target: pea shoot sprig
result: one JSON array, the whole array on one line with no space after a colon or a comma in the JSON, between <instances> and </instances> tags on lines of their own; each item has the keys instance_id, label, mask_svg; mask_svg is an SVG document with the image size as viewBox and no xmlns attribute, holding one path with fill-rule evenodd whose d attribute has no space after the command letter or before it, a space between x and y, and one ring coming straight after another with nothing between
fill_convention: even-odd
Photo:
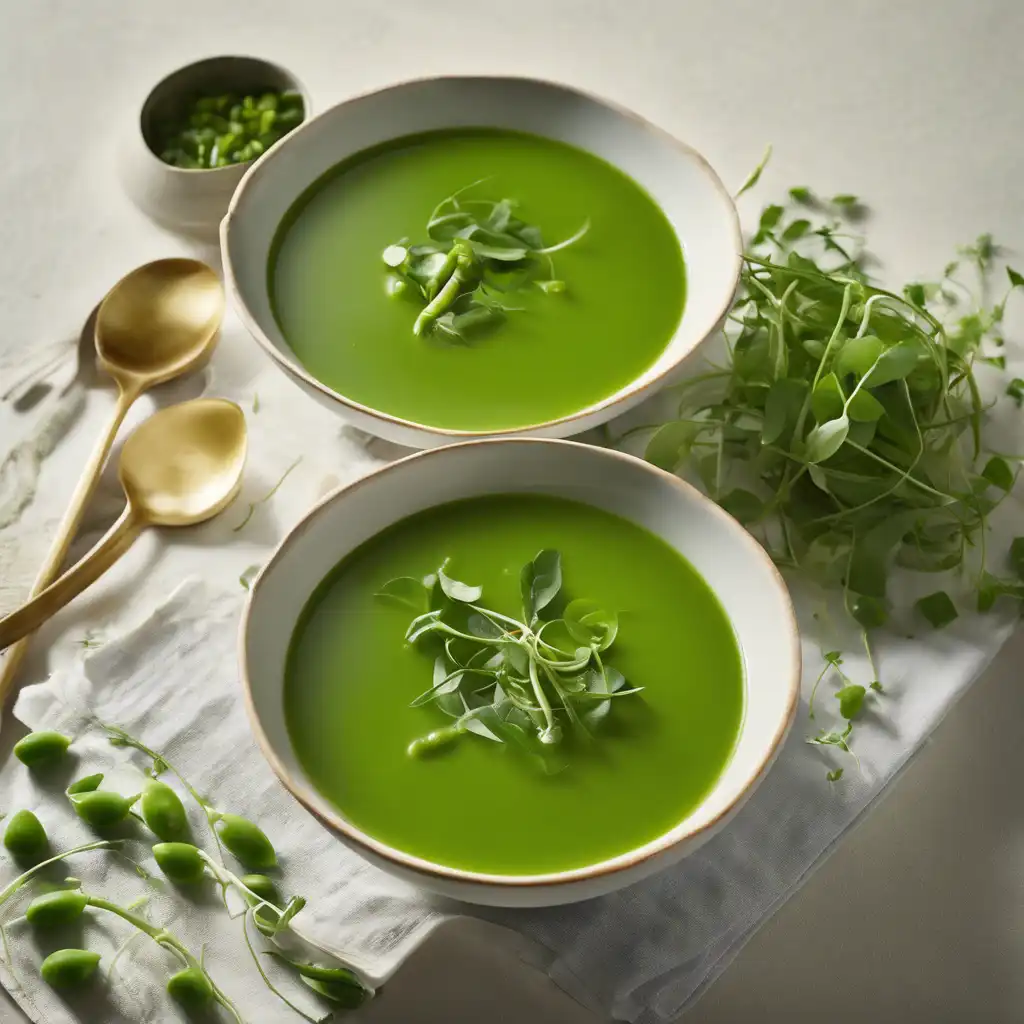
<instances>
[{"instance_id":1,"label":"pea shoot sprig","mask_svg":"<svg viewBox=\"0 0 1024 1024\"><path fill-rule=\"evenodd\" d=\"M566 283L556 277L552 254L577 243L589 230L588 220L571 236L555 244L545 245L539 228L515 216L516 202L508 198L495 201L465 195L489 179L481 179L443 199L433 210L426 223L427 243L410 244L408 238L385 248L381 258L390 271L387 281L392 296L408 294L425 304L414 322L413 333L417 336L435 332L455 341L464 341L469 334L497 325L507 312L520 310L508 296L534 287L550 295L565 292Z\"/></svg>"},{"instance_id":2,"label":"pea shoot sprig","mask_svg":"<svg viewBox=\"0 0 1024 1024\"><path fill-rule=\"evenodd\" d=\"M988 611L1000 597L1024 601L1024 539L1014 540L1006 573L993 570L986 547L989 518L1014 486L1019 458L987 448L984 433L984 406L974 371L978 363L1004 369L1002 323L1007 300L1024 278L1010 267L1004 290L994 282L998 248L986 234L960 251L938 282L909 284L898 294L869 280L870 258L857 228L866 210L855 195L838 195L826 200L801 186L790 190L788 202L765 206L743 260L740 288L724 331L728 360L679 385L677 415L653 431L645 451L649 461L669 470L693 469L709 495L756 534L780 566L841 593L845 608L860 627L873 674L868 632L885 626L894 610L889 584L895 566L918 572L961 571L979 611ZM808 742L849 752L849 735L870 690L842 675L837 651L822 672L839 673L838 699L846 731L824 730ZM937 590L915 603L915 614L936 629L958 618L957 603L947 590ZM966 269L977 277L973 288L961 278ZM1016 401L1013 382L1006 391Z\"/></svg>"},{"instance_id":3,"label":"pea shoot sprig","mask_svg":"<svg viewBox=\"0 0 1024 1024\"><path fill-rule=\"evenodd\" d=\"M405 576L389 581L376 596L417 611L404 638L435 652L432 686L412 702L412 707L433 705L454 721L411 742L408 753L419 757L453 743L467 733L512 745L551 768L546 753L562 739L566 723L584 737L608 715L612 699L639 693L643 687L628 687L622 674L604 659L618 632L618 616L591 600L578 598L567 602L558 617L546 617L562 592L561 556L556 550L542 550L520 572L522 618L511 617L482 605L483 587L463 583L447 574L447 561L423 580Z\"/></svg>"},{"instance_id":4,"label":"pea shoot sprig","mask_svg":"<svg viewBox=\"0 0 1024 1024\"><path fill-rule=\"evenodd\" d=\"M249 936L248 921L275 946L263 951L288 967L301 982L337 1009L355 1008L375 993L331 950L324 949L293 930L292 921L307 904L301 895L282 901L275 883L265 872L277 869L277 852L258 825L240 816L217 810L160 754L119 727L93 719L93 726L103 731L114 746L134 748L151 760L150 780L132 797L102 788L104 774L95 772L71 783L65 793L78 816L94 831L109 834L133 815L160 839L151 849L161 873L177 887L193 887L210 879L219 886L227 906L227 892L234 889L244 901L243 938L259 973L270 991L311 1024L318 1021L294 1004L270 981ZM205 1013L213 1005L221 1006L237 1024L244 1024L239 1009L212 980L201 955L197 958L173 933L135 912L140 901L125 907L83 890L80 880L68 878L60 888L39 895L29 903L24 915L31 926L43 930L75 923L87 909L115 915L176 957L180 968L167 979L167 993L190 1013ZM22 808L7 820L2 843L18 862L34 864L0 892L0 907L35 878L43 869L73 855L106 848L121 856L122 840L102 839L53 855L45 827L33 812ZM93 977L102 957L93 951L67 948L52 953L40 966L41 978L57 990L83 986ZM71 739L53 731L38 731L15 744L14 753L33 773L43 773L66 757ZM171 771L203 812L217 847L217 860L192 842L188 818L179 795L158 776ZM252 873L239 876L224 865L225 850ZM325 964L297 957L292 950L310 951L332 962ZM126 857L145 880L155 880L143 867ZM112 958L109 974L128 944L127 940ZM0 941L7 954L7 931L0 923Z\"/></svg>"}]
</instances>

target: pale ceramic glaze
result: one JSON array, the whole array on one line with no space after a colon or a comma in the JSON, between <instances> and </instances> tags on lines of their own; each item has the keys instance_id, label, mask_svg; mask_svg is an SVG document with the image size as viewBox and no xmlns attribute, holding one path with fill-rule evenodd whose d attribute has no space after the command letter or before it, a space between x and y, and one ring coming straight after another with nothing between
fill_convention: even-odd
<instances>
[{"instance_id":1,"label":"pale ceramic glaze","mask_svg":"<svg viewBox=\"0 0 1024 1024\"><path fill-rule=\"evenodd\" d=\"M155 151L154 124L165 110L198 93L214 95L230 91L245 93L265 89L289 90L302 94L306 118L310 112L309 96L301 84L290 72L271 62L248 56L224 56L208 58L181 68L160 81L147 96L134 123L123 137L119 157L119 168L126 192L140 210L160 225L174 231L203 238L214 238L236 187L255 160L213 169L184 169L165 164Z\"/></svg>"},{"instance_id":2,"label":"pale ceramic glaze","mask_svg":"<svg viewBox=\"0 0 1024 1024\"><path fill-rule=\"evenodd\" d=\"M461 443L409 456L332 493L317 505L284 540L251 587L239 632L241 677L254 733L267 759L288 788L347 844L380 868L446 896L482 904L526 907L566 903L603 895L667 867L699 847L728 822L761 781L779 751L795 715L800 681L800 649L792 606L784 583L766 553L737 522L688 484L629 455L563 440L496 439ZM370 537L409 515L444 502L494 493L535 492L578 500L623 516L655 533L685 556L715 591L735 630L744 668L745 706L734 754L707 798L673 830L646 845L606 861L570 871L532 876L497 876L443 867L394 848L364 833L318 793L305 774L293 748L284 722L283 697L286 658L292 634L307 600L330 568Z\"/></svg>"},{"instance_id":3,"label":"pale ceramic glaze","mask_svg":"<svg viewBox=\"0 0 1024 1024\"><path fill-rule=\"evenodd\" d=\"M424 448L480 436L566 437L593 428L637 404L659 386L671 380L685 358L722 322L735 291L740 267L741 235L733 202L715 172L697 152L629 112L565 86L524 78L451 77L411 81L347 101L298 127L255 164L242 180L221 227L222 258L229 295L248 330L281 369L307 394L338 412L359 428L407 447ZM362 405L318 381L304 368L287 343L272 313L268 291L268 262L274 236L289 207L311 185L336 164L372 146L410 134L437 129L482 126L524 131L569 143L605 159L632 177L659 203L677 235L686 261L687 285L686 306L678 328L657 362L639 377L602 401L562 418L504 431L463 431L426 426Z\"/></svg>"}]
</instances>

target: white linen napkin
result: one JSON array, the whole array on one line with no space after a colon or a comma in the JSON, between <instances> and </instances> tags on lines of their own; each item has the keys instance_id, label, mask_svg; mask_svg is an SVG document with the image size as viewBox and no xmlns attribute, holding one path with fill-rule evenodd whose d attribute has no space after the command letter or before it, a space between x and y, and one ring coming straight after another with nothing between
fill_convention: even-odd
<instances>
[{"instance_id":1,"label":"white linen napkin","mask_svg":"<svg viewBox=\"0 0 1024 1024\"><path fill-rule=\"evenodd\" d=\"M332 486L355 479L403 450L359 437L293 388L278 371L253 364L251 344L228 327L205 391L237 399L247 411L251 460L237 505L207 525L154 543L144 575L132 565L142 591L132 603L97 599L93 607L112 616L101 632L104 645L22 693L14 714L29 726L73 729L87 711L113 721L165 752L199 789L215 794L221 805L263 822L282 855L288 887L310 899L296 923L329 945L386 974L441 922L463 914L481 915L517 933L516 947L581 1002L614 1019L650 1024L671 1020L719 975L754 932L797 888L904 765L997 651L1014 627L1007 609L985 616L965 615L941 632L923 631L913 622L880 638L875 660L887 693L873 699L854 736L860 764L804 742L816 729L839 724L831 679L821 685L818 722L807 720L807 699L825 648L844 650L844 670L865 685L873 679L856 636L832 636L815 602L797 594L805 667L803 699L792 734L765 782L732 823L698 852L668 871L611 896L568 907L528 911L499 911L438 903L369 867L314 821L277 782L253 744L239 696L234 642L243 592L235 581L246 566L264 563L270 550L313 502ZM240 924L211 904L190 905L154 895L153 918L171 923L191 947L207 942L210 972L255 1022L297 1019L263 988L242 942ZM126 983L114 990L95 1019L146 1023L175 1019L163 989L168 961L142 943L117 962ZM14 760L0 772L0 811L32 806L64 849L86 835L60 795L34 785L24 767ZM33 1020L59 1024L74 1017L38 980L39 948L20 940L11 944L19 982L0 967L0 978ZM91 854L67 868L104 895L129 901L146 891L138 878L108 855ZM19 567L36 531L27 517L0 534L0 561ZM87 765L139 760L85 735L75 745ZM118 923L104 921L89 944L111 952L126 935ZM1004 551L1019 504L1002 509L990 550ZM1011 420L1001 447L1021 451L1017 413L1005 398L996 411ZM78 453L69 443L50 457L66 474L73 471ZM123 607L159 607L141 624L128 628ZM913 582L923 594L946 584L942 578L922 577ZM828 784L824 772L837 764L846 767L841 783ZM206 586L190 585L168 595L189 573L205 578ZM301 461L269 500L261 501L300 455ZM0 865L0 885L14 875L6 859ZM248 524L239 530L249 502L258 503ZM85 629L69 610L70 632ZM20 913L19 905L8 905L0 920Z\"/></svg>"},{"instance_id":2,"label":"white linen napkin","mask_svg":"<svg viewBox=\"0 0 1024 1024\"><path fill-rule=\"evenodd\" d=\"M52 728L74 736L74 761L60 778L36 777L13 757L0 773L0 800L4 809L32 808L46 827L55 850L65 850L96 837L75 816L61 790L71 779L102 770L120 791L136 793L150 762L136 751L112 747L90 717L117 724L165 755L198 792L210 795L218 807L262 823L280 855L282 892L303 894L310 902L295 921L299 931L330 950L352 951L354 962L382 975L409 953L442 918L413 889L372 868L338 842L295 802L278 782L253 743L239 697L234 661L239 596L211 594L204 584L192 580L136 628L19 695L14 714L32 728ZM210 974L251 1022L275 1024L299 1019L262 984L242 936L242 917L231 917L210 884L193 897L166 884L148 849L154 839L142 826L123 851L156 877L144 882L125 859L101 850L69 859L54 875L80 877L86 891L125 905L146 894L152 922L168 926L196 956L203 947ZM33 936L24 920L9 926L10 963L3 965L3 982L33 1020L48 1024L83 1019L142 1024L179 1019L163 985L176 968L175 959L141 934L118 960L114 979L88 988L81 1000L56 996L39 978L38 963L51 949L80 943L75 935ZM133 927L101 912L88 912L83 945L102 954L104 972L121 942L133 934ZM267 957L261 957L265 971L310 1016L325 1017L330 1009ZM213 845L201 814L189 807L194 837L212 853ZM5 907L4 921L18 917L28 897L28 892ZM164 776L190 806L190 800L171 775ZM254 946L270 948L250 927ZM4 884L17 872L5 862Z\"/></svg>"},{"instance_id":3,"label":"white linen napkin","mask_svg":"<svg viewBox=\"0 0 1024 1024\"><path fill-rule=\"evenodd\" d=\"M858 736L862 774L850 766L841 785L825 782L825 760L804 741L808 724L800 719L768 779L730 826L680 865L616 894L568 907L526 911L486 910L437 901L367 865L315 821L279 784L252 741L237 679L234 647L242 595L190 581L140 625L20 695L14 714L29 727L61 729L76 734L77 775L124 763L146 767L139 754L110 747L102 735L86 728L89 715L118 724L167 756L198 790L213 796L218 806L262 822L281 855L286 889L308 897L308 906L295 921L302 933L384 975L446 918L478 913L532 941L534 961L579 1000L614 1019L652 1023L671 1019L720 973L750 935L797 886L901 766L996 649L1011 627L1005 619L959 622L926 646L905 640L883 653L887 689L885 714ZM167 923L194 951L205 943L212 976L254 1022L295 1019L261 984L242 941L240 926L211 898L192 903L155 891L153 919ZM122 984L101 986L104 1021L148 1023L175 1019L164 989L168 957L141 940L117 962ZM33 807L62 849L88 838L57 787L43 787L13 759L0 773L0 799L4 808ZM37 964L46 949L26 940L18 924L10 927L14 974L5 968L2 980L33 1020L56 1024L75 1019L38 978ZM66 868L96 893L126 902L150 890L128 866L106 852L73 859ZM109 957L131 930L106 919L88 930L88 945ZM819 664L815 646L806 644L808 666ZM127 850L137 857L147 853L140 842ZM2 882L14 873L5 865Z\"/></svg>"}]
</instances>

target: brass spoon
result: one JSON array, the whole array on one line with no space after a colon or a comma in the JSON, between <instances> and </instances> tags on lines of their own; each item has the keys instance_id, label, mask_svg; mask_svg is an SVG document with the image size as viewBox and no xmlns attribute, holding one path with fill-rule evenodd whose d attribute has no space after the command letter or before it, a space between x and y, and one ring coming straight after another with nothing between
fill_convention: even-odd
<instances>
[{"instance_id":1,"label":"brass spoon","mask_svg":"<svg viewBox=\"0 0 1024 1024\"><path fill-rule=\"evenodd\" d=\"M126 440L119 461L119 477L127 498L126 509L104 537L73 568L16 611L0 621L0 651L33 631L96 580L122 556L147 526L186 526L201 523L223 510L239 492L246 451L246 427L243 413L236 404L222 399L198 399L162 409L140 425Z\"/></svg>"},{"instance_id":2,"label":"brass spoon","mask_svg":"<svg viewBox=\"0 0 1024 1024\"><path fill-rule=\"evenodd\" d=\"M207 358L214 347L225 306L223 287L213 269L198 260L176 258L159 260L137 268L115 284L99 306L96 319L95 338L98 366L115 380L119 393L113 416L86 463L59 528L33 586L32 597L42 592L58 575L121 424L133 402L146 390L193 370ZM0 704L5 698L29 643L25 641L10 649L0 666Z\"/></svg>"}]
</instances>

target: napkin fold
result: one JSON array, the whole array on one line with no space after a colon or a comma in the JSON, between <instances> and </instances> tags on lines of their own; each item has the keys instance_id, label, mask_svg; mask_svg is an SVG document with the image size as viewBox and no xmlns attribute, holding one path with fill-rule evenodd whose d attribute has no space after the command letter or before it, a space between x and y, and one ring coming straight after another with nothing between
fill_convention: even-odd
<instances>
[{"instance_id":1,"label":"napkin fold","mask_svg":"<svg viewBox=\"0 0 1024 1024\"><path fill-rule=\"evenodd\" d=\"M417 891L369 866L326 831L281 786L253 743L239 695L235 663L235 643L241 599L236 593L214 593L197 581L184 584L142 624L20 695L14 714L30 728L53 728L73 736L73 760L59 777L33 775L13 757L0 773L0 801L7 812L26 806L37 813L58 852L95 838L74 814L62 791L70 780L99 771L107 773L104 785L136 793L150 762L135 750L112 747L94 719L116 724L168 758L197 791L208 794L218 807L261 823L279 853L282 893L304 895L309 902L295 922L302 935L379 976L389 973L443 918ZM34 936L20 916L30 895L27 891L4 907L11 958L0 966L0 978L30 1018L42 1024L101 1019L106 1024L146 1024L188 1019L166 996L165 981L178 967L174 958L129 925L106 913L87 912L83 934ZM243 917L232 917L211 883L194 893L176 890L165 882L150 853L152 838L141 825L120 856L104 851L74 856L48 877L79 877L87 891L125 905L149 897L141 912L170 929L196 956L203 948L209 973L251 1024L286 1024L300 1019L263 985L243 937ZM58 997L39 979L38 964L49 951L71 944L102 953L101 969L108 977L78 998ZM277 987L314 1019L326 1018L331 1008L268 957L260 962ZM195 839L212 852L213 844L204 820L171 774L163 777L183 795ZM137 936L111 969L116 952L133 933ZM260 950L271 947L250 927L251 940ZM4 885L17 873L7 862L1 875ZM131 859L154 877L140 879Z\"/></svg>"},{"instance_id":2,"label":"napkin fold","mask_svg":"<svg viewBox=\"0 0 1024 1024\"><path fill-rule=\"evenodd\" d=\"M893 640L881 653L888 692L871 714L880 727L859 729L860 773L850 763L840 786L824 780L828 762L807 742L806 706L768 778L729 827L676 867L609 896L566 907L518 911L477 908L439 901L372 868L316 822L281 786L255 747L241 699L234 650L242 595L194 581L184 584L144 622L21 694L14 714L31 728L54 728L75 734L73 777L102 769L130 790L146 760L132 750L114 749L89 722L94 717L117 724L165 755L193 784L221 807L262 822L280 854L285 889L309 899L295 923L303 934L379 976L388 974L441 923L461 915L479 915L520 935L515 945L579 1001L612 1019L654 1024L672 1019L711 983L763 921L791 894L900 768L1013 628L1008 618L967 617L927 643ZM148 894L152 919L169 925L193 951L205 946L210 973L250 1020L270 1024L298 1019L261 983L242 939L241 926L214 898L185 900L159 883L145 883L125 860L101 851L74 858L66 867L92 891L125 903ZM89 1011L110 1024L178 1020L163 988L170 964L167 955L139 939L117 960L116 981L99 987ZM38 962L49 949L25 934L24 921L7 924L11 959L0 968L0 978L32 1020L54 1024L81 1019L81 1008L58 999L38 978ZM0 772L1 806L34 808L60 849L90 838L61 795L66 781L41 782L13 758ZM116 920L89 920L86 944L104 955L105 969L131 930ZM327 1010L279 970L272 979L313 1017ZM805 639L805 696L821 662L816 644ZM125 852L159 875L144 843L129 843ZM3 921L20 915L25 897L6 906ZM843 666L856 676L867 668L854 657ZM199 838L206 827L198 814L192 823ZM0 883L14 873L5 865Z\"/></svg>"}]
</instances>

